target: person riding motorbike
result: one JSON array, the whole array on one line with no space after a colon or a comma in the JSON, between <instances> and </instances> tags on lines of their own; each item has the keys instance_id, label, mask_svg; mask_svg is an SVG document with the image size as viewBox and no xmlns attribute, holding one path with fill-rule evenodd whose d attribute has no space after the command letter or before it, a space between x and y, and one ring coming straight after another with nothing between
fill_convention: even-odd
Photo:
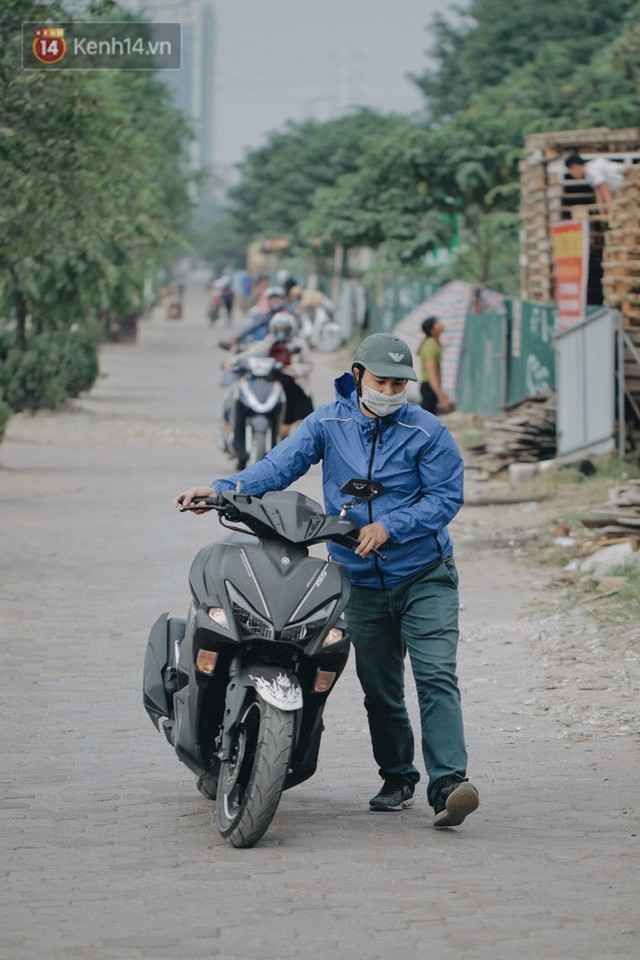
<instances>
[{"instance_id":1,"label":"person riding motorbike","mask_svg":"<svg viewBox=\"0 0 640 960\"><path fill-rule=\"evenodd\" d=\"M268 288L264 293L269 307L266 312L255 314L251 321L243 327L237 335L228 342L228 346L232 349L238 349L246 341L260 341L267 335L270 320L285 306L285 293L282 287L274 286Z\"/></svg>"},{"instance_id":2,"label":"person riding motorbike","mask_svg":"<svg viewBox=\"0 0 640 960\"><path fill-rule=\"evenodd\" d=\"M292 289L298 285L298 281L291 275L290 271L285 268L280 268L276 274L276 282L283 288L286 297L289 297Z\"/></svg>"},{"instance_id":3,"label":"person riding motorbike","mask_svg":"<svg viewBox=\"0 0 640 960\"><path fill-rule=\"evenodd\" d=\"M313 403L309 391L309 375L313 366L306 340L298 335L298 324L294 315L287 311L279 311L269 321L267 336L262 340L256 342L242 352L240 356L270 356L283 364L282 370L274 376L282 382L286 398L286 409L279 433L280 439L290 436L304 418L313 411Z\"/></svg>"}]
</instances>

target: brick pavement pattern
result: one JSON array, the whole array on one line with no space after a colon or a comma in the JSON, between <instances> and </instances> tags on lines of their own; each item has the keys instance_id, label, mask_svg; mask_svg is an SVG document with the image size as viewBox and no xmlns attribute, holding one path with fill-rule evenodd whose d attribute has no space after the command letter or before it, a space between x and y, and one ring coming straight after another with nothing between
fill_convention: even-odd
<instances>
[{"instance_id":1,"label":"brick pavement pattern","mask_svg":"<svg viewBox=\"0 0 640 960\"><path fill-rule=\"evenodd\" d=\"M93 391L58 412L14 417L0 451L1 608L3 677L0 954L3 960L136 960L140 958L221 958L275 960L417 957L486 960L639 956L638 745L630 736L603 735L567 741L559 722L531 706L545 680L536 651L531 609L536 597L536 577L525 583L505 553L479 541L463 515L454 523L464 605L460 668L472 776L481 792L481 808L458 830L435 832L422 788L414 809L391 815L369 813L368 800L378 785L359 688L351 662L329 703L317 776L285 794L265 840L251 850L234 850L218 837L212 808L195 790L195 779L149 722L141 701L142 667L148 630L161 610L184 616L188 600L187 569L196 550L219 531L205 519L181 515L169 505L176 492L231 468L216 446L215 425L222 395L217 338L228 332L208 325L204 284L191 281L184 320L171 322L158 313L144 322L136 345L104 345L101 377ZM331 399L331 377L349 357L317 355L315 403ZM320 500L318 468L299 487ZM409 680L410 709L417 718L415 697Z\"/></svg>"}]
</instances>

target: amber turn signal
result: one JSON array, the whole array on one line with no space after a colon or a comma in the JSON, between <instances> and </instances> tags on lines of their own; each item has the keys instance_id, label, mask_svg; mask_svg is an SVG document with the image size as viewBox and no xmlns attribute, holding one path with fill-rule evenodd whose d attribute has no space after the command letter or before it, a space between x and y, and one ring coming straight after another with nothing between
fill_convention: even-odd
<instances>
[{"instance_id":1,"label":"amber turn signal","mask_svg":"<svg viewBox=\"0 0 640 960\"><path fill-rule=\"evenodd\" d=\"M318 670L313 687L313 692L318 693L324 693L330 690L336 677L336 672Z\"/></svg>"},{"instance_id":2,"label":"amber turn signal","mask_svg":"<svg viewBox=\"0 0 640 960\"><path fill-rule=\"evenodd\" d=\"M196 668L201 672L209 675L213 674L218 656L218 653L202 649L198 651L196 662Z\"/></svg>"}]
</instances>

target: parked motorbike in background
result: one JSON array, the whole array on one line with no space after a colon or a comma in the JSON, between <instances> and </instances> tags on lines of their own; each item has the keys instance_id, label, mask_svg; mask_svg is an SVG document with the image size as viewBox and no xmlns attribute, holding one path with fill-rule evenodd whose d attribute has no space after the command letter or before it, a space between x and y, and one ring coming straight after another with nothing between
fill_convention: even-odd
<instances>
[{"instance_id":1,"label":"parked motorbike in background","mask_svg":"<svg viewBox=\"0 0 640 960\"><path fill-rule=\"evenodd\" d=\"M335 321L333 310L329 305L320 304L314 307L309 307L301 311L298 317L301 332L311 347L321 352L332 352L339 349L343 342L343 333L339 323Z\"/></svg>"},{"instance_id":2,"label":"parked motorbike in background","mask_svg":"<svg viewBox=\"0 0 640 960\"><path fill-rule=\"evenodd\" d=\"M348 509L383 492L382 485L353 478L341 490L354 497L337 516L325 514L319 504L296 491L272 492L259 498L228 491L193 505L187 509L212 509L231 533L198 551L190 570L191 605L185 620L162 614L151 628L145 659L143 693L145 707L156 728L164 733L180 759L198 776L198 787L204 796L215 801L218 832L236 847L251 847L262 837L272 821L283 791L309 779L316 770L326 701L348 660L349 638L343 615L351 587L343 565L309 555L309 547L330 540L354 546L359 530L347 516Z\"/></svg>"}]
</instances>

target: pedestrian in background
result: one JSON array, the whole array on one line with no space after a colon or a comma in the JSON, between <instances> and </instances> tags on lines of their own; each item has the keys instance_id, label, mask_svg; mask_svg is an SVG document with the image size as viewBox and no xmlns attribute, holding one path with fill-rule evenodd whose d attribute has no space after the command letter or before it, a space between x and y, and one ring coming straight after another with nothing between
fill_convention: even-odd
<instances>
[{"instance_id":1,"label":"pedestrian in background","mask_svg":"<svg viewBox=\"0 0 640 960\"><path fill-rule=\"evenodd\" d=\"M266 293L270 286L269 278L266 274L262 274L257 277L253 286L252 295L250 305L257 314L265 314L269 309L269 305Z\"/></svg>"},{"instance_id":2,"label":"pedestrian in background","mask_svg":"<svg viewBox=\"0 0 640 960\"><path fill-rule=\"evenodd\" d=\"M444 328L442 323L435 317L426 317L422 324L422 330L425 336L418 349L418 354L421 365L421 380L420 387L422 407L429 412L435 414L439 412L447 413L454 409L454 403L443 390L441 379L441 363L442 351L440 340Z\"/></svg>"},{"instance_id":3,"label":"pedestrian in background","mask_svg":"<svg viewBox=\"0 0 640 960\"><path fill-rule=\"evenodd\" d=\"M222 304L227 314L227 324L231 323L233 315L234 293L231 277L226 274L221 280L221 291L220 295Z\"/></svg>"}]
</instances>

